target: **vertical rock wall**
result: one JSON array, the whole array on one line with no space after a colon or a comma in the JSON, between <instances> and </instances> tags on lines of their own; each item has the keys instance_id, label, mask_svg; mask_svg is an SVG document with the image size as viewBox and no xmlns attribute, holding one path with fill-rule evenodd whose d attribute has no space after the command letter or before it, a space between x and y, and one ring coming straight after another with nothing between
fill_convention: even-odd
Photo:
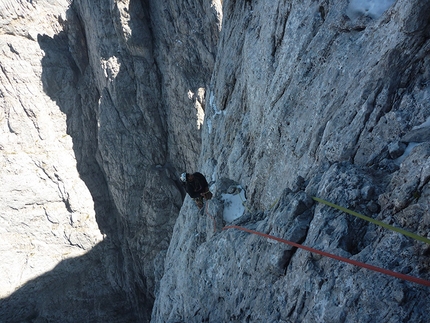
<instances>
[{"instance_id":1,"label":"vertical rock wall","mask_svg":"<svg viewBox=\"0 0 430 323\"><path fill-rule=\"evenodd\" d=\"M152 317L153 322L401 322L425 322L428 317L428 287L423 286L348 265L267 239L232 229L209 234L213 227L211 216L222 220L222 189L218 184L223 177L236 181L247 190L246 213L233 223L338 255L428 280L428 245L379 227L328 207L313 203L310 196L318 196L372 217L427 237L429 233L428 183L429 173L428 127L430 90L429 83L429 2L399 0L378 13L360 6L366 2L354 1L354 9L345 1L224 1L223 6L223 22L213 76L208 92L200 162L204 173L217 181L213 187L216 194L203 218L199 217L190 200L186 200L178 219L166 258L165 269Z\"/></svg>"},{"instance_id":2,"label":"vertical rock wall","mask_svg":"<svg viewBox=\"0 0 430 323\"><path fill-rule=\"evenodd\" d=\"M72 56L74 62L80 62L82 52L88 52L88 65L77 68L91 74L89 81L95 88L90 91L82 90L81 105L89 114L93 113L97 124L92 142L96 142L95 158L105 181L115 212L107 219L111 222L112 215L116 222L108 226L122 256L118 269L122 287L128 292L136 307L142 307L143 313L151 308L157 276L160 271L159 265L169 244L172 228L182 203L182 195L177 178L180 171L195 169L201 140L199 123L204 105L204 90L208 83L214 60L219 20L215 6L203 1L195 4L173 2L169 3L129 1L94 4L90 1L76 1L73 7L79 24L70 24L67 32ZM88 106L82 98L93 92L98 93L97 101ZM73 40L80 40L79 31L86 38L86 47ZM88 82L84 79L77 84L81 87L88 87ZM191 29L194 33L191 38L188 33ZM82 128L95 126L95 122ZM75 137L80 137L78 128ZM70 42L71 35L76 35Z\"/></svg>"},{"instance_id":3,"label":"vertical rock wall","mask_svg":"<svg viewBox=\"0 0 430 323\"><path fill-rule=\"evenodd\" d=\"M213 156L217 166L208 170L246 183L250 195L257 206L270 206L279 196L286 184L291 186L298 176L311 177L313 170L340 161L348 161L361 165L371 165L384 158L388 143L399 140L402 135L413 127L426 121L427 107L418 103L427 101L427 23L422 15L427 9L419 9L413 4L399 1L378 19L361 16L353 20L346 16L348 3L307 2L300 4L289 1L278 1L276 5L249 1L242 3L225 2L224 7L224 25L210 93L210 105L206 116L208 125L204 135L208 143L204 146L203 163ZM237 163L245 167L236 167Z\"/></svg>"},{"instance_id":4,"label":"vertical rock wall","mask_svg":"<svg viewBox=\"0 0 430 323\"><path fill-rule=\"evenodd\" d=\"M4 90L12 99L5 101L4 131L8 136L3 147L6 152L5 163L12 170L32 166L19 177L4 174L7 183L4 203L11 211L4 216L6 230L13 239L19 239L10 227L15 224L25 235L29 214L22 214L22 221L13 217L26 205L38 205L37 215L58 228L60 213L64 213L59 229L60 240L79 251L67 255L78 256L102 239L95 220L105 239L77 262L63 262L45 276L39 277L2 301L9 310L1 315L4 320L57 320L74 322L94 317L101 321L148 321L165 253L169 243L173 225L181 207L183 195L177 179L180 172L195 170L200 150L201 130L205 105L204 98L215 58L215 49L220 21L219 3L203 1L196 3L145 1L104 1L95 3L86 0L70 2L6 2L4 14L4 80L3 84L10 83L11 90ZM31 146L41 138L41 149L49 151L54 161L30 158L31 149L18 149L26 165L13 167L17 133L26 146ZM41 266L30 273L5 283L9 289L4 289L5 296L27 280L51 268L66 255L50 258L51 266ZM35 70L33 79L23 82L31 84L26 98L18 92L24 68L12 70L11 62L22 56L17 66ZM17 200L9 192L28 190L37 196L24 195ZM44 234L32 233L41 241L52 240L50 229ZM57 291L60 277L71 276L60 289L63 293ZM30 251L13 263L22 266ZM39 258L48 257L50 248L57 248L56 241ZM3 244L6 251L15 240L8 240ZM54 183L44 188L45 177ZM33 105L37 106L42 117L32 110ZM17 102L23 111L15 114ZM57 308L47 303L53 297ZM19 186L13 180L25 178ZM27 43L18 37L28 37ZM87 232L86 226L96 230ZM12 253L23 252L17 248ZM67 223L71 228L62 229ZM39 121L43 116L45 123Z\"/></svg>"},{"instance_id":5,"label":"vertical rock wall","mask_svg":"<svg viewBox=\"0 0 430 323\"><path fill-rule=\"evenodd\" d=\"M1 5L2 26L0 36L1 47L0 64L1 121L0 152L2 170L0 174L2 186L0 195L1 225L2 274L0 296L5 297L29 280L34 278L51 269L61 260L82 255L103 239L95 220L94 205L89 191L79 176L73 151L72 138L66 133L66 117L44 91L41 77L44 72L41 64L44 54L37 41L39 33L44 33L52 37L63 29L57 19L63 14L67 6L67 1L59 1L45 7L34 6L26 2L14 1L4 1ZM48 13L53 15L52 19L46 19Z\"/></svg>"},{"instance_id":6,"label":"vertical rock wall","mask_svg":"<svg viewBox=\"0 0 430 323\"><path fill-rule=\"evenodd\" d=\"M1 26L0 33L0 65L1 127L0 146L1 170L0 217L1 279L0 322L74 321L86 320L91 317L99 317L101 321L118 317L118 311L125 320L134 320L137 316L127 300L124 291L116 284L117 280L110 270L116 266L104 266L114 259L110 240L106 235L106 226L100 225L96 219L100 214L100 200L93 196L95 183L90 186L82 169L82 156L88 154L75 148L85 139L77 140L69 129L83 124L82 120L90 116L81 114L80 105L72 99L76 92L76 72L73 67L64 36L63 26L69 1L2 1L0 5ZM69 112L64 104L69 99L72 107L76 104L76 120L71 122ZM94 177L99 183L99 195L105 195L102 177ZM84 135L92 130L79 128ZM62 98L60 93L68 93L67 97ZM85 161L94 166L91 160Z\"/></svg>"},{"instance_id":7,"label":"vertical rock wall","mask_svg":"<svg viewBox=\"0 0 430 323\"><path fill-rule=\"evenodd\" d=\"M2 193L0 198L2 263L6 265L1 283L0 321L201 322L318 322L424 322L428 316L428 288L360 269L235 230L222 231L224 204L222 197L231 183L239 184L247 190L246 213L233 223L346 257L428 280L428 246L313 202L315 195L424 236L428 235L430 220L428 204L430 172L429 119L429 3L421 1L391 0L381 12L365 7L361 1L163 1L57 1L2 1L1 6L0 60ZM185 197L176 176L184 171L200 170L213 182L214 197L200 215L191 199Z\"/></svg>"}]
</instances>

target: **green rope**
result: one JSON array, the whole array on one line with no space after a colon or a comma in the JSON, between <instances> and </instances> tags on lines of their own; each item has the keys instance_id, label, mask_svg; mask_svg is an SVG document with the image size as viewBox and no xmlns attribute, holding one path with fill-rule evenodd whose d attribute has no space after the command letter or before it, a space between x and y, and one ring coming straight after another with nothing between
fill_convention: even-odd
<instances>
[{"instance_id":1,"label":"green rope","mask_svg":"<svg viewBox=\"0 0 430 323\"><path fill-rule=\"evenodd\" d=\"M247 209L249 213L252 213L251 210L247 207L245 203L246 203L246 200L243 200L241 195L240 194L239 192L239 196L242 202L242 205ZM280 199L280 197L267 209L270 210L277 204Z\"/></svg>"},{"instance_id":2,"label":"green rope","mask_svg":"<svg viewBox=\"0 0 430 323\"><path fill-rule=\"evenodd\" d=\"M327 201L316 197L312 197L314 200L321 203L337 209L367 221L385 228L399 233L412 238L416 240L430 244L430 240L411 232L405 230L400 228L395 227L385 223L366 216L350 210L346 208Z\"/></svg>"}]
</instances>

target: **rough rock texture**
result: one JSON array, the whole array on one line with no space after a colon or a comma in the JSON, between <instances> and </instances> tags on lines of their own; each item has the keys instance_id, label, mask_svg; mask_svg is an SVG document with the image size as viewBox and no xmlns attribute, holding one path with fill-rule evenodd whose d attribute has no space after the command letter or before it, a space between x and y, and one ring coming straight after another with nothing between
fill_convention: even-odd
<instances>
[{"instance_id":1,"label":"rough rock texture","mask_svg":"<svg viewBox=\"0 0 430 323\"><path fill-rule=\"evenodd\" d=\"M356 267L234 229L223 230L224 195L233 186L240 185L247 190L246 213L232 223L335 254L429 280L429 246L312 201L314 195L423 236L429 236L430 124L430 61L430 3L417 0L386 1L380 13L361 5L366 1L246 1L64 0L2 1L0 5L1 180L0 213L1 236L0 322L413 322L426 322L429 315L429 288ZM183 171L202 171L212 183L213 197L201 214L179 184L178 175Z\"/></svg>"},{"instance_id":2,"label":"rough rock texture","mask_svg":"<svg viewBox=\"0 0 430 323\"><path fill-rule=\"evenodd\" d=\"M17 289L15 293L1 301L0 321L47 321L76 322L81 321L122 322L149 321L158 275L184 195L177 178L181 171L196 169L201 143L201 127L205 105L204 96L213 68L221 16L220 2L201 1L194 4L172 1L161 4L157 1L2 1L1 22L2 164L2 236L1 244L4 269L1 282L1 296L7 296Z\"/></svg>"},{"instance_id":3,"label":"rough rock texture","mask_svg":"<svg viewBox=\"0 0 430 323\"><path fill-rule=\"evenodd\" d=\"M429 175L428 124L416 130L430 115L429 58L429 2L399 0L379 17L359 15L352 19L347 16L348 3L341 1L224 1L223 6L223 24L214 72L208 94L200 162L205 173L217 180L224 177L235 180L247 189L247 214L237 220L243 226L329 252L428 280L429 246L381 228L323 205L311 205L309 196L317 196L427 237L429 233L428 181ZM202 233L190 214L191 205L184 203L166 258L165 269L152 317L153 322L422 322L428 321L428 288L322 257L234 229L220 232L203 241L196 239Z\"/></svg>"},{"instance_id":4,"label":"rough rock texture","mask_svg":"<svg viewBox=\"0 0 430 323\"><path fill-rule=\"evenodd\" d=\"M115 256L109 237L103 238L94 216L98 210L91 195L91 186L82 180L85 176L79 173L79 162L76 158L76 141L70 135L66 122L67 116L50 93L58 92L73 74L66 61L59 60L67 55L58 57L57 72L50 81L56 86L46 89L46 61L49 51L42 44L44 39L53 39L62 33L62 25L68 5L68 1L1 1L0 61L1 125L0 148L1 167L0 222L1 274L0 293L0 322L82 321L97 316L101 321L116 318L120 313L126 319L135 319L137 315L130 305L122 288L116 283L117 279L109 270L111 261ZM59 52L64 46L60 41L55 43ZM70 86L61 90L66 92L71 90Z\"/></svg>"},{"instance_id":5,"label":"rough rock texture","mask_svg":"<svg viewBox=\"0 0 430 323\"><path fill-rule=\"evenodd\" d=\"M1 3L2 27L0 37L0 82L1 104L0 116L1 124L0 149L1 167L0 177L1 181L0 205L2 269L0 296L5 296L30 279L34 278L51 269L61 260L82 255L92 248L102 237L94 217L94 204L88 189L79 177L72 148L72 138L66 134L66 118L55 103L44 93L41 78L43 71L40 62L44 55L37 42L37 32L43 32L55 35L61 28L56 19L46 19L47 13L61 15L68 2L57 2L57 6L35 7L26 2L7 1ZM29 25L29 30L25 29L24 23Z\"/></svg>"}]
</instances>

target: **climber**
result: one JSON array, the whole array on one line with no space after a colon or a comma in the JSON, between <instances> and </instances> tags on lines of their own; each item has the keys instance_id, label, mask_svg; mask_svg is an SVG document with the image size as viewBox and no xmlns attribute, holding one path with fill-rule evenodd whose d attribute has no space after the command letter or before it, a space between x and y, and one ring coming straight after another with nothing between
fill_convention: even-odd
<instances>
[{"instance_id":1,"label":"climber","mask_svg":"<svg viewBox=\"0 0 430 323\"><path fill-rule=\"evenodd\" d=\"M201 173L197 172L192 174L186 173L182 173L180 178L184 185L186 191L195 202L199 209L203 209L203 199L208 200L212 198L212 194L209 189L207 180Z\"/></svg>"}]
</instances>

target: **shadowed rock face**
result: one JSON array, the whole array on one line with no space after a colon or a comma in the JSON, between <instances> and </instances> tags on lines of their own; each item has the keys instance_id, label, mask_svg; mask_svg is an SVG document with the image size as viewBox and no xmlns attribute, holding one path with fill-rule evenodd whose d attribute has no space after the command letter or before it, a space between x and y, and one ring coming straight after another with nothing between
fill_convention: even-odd
<instances>
[{"instance_id":1,"label":"shadowed rock face","mask_svg":"<svg viewBox=\"0 0 430 323\"><path fill-rule=\"evenodd\" d=\"M311 247L428 280L428 246L312 201L313 195L427 237L430 224L429 206L430 150L427 120L430 116L429 3L415 0L384 1L384 8L366 7L363 2L268 1L116 1L51 1L4 1L0 11L1 164L2 191L0 195L2 266L0 321L11 322L79 321L116 322L424 322L429 315L427 287L357 268L240 231L223 230L223 195L233 183L247 189L246 213L233 223ZM211 182L214 195L201 216L191 199L186 198L177 177L182 171L202 171Z\"/></svg>"},{"instance_id":2,"label":"shadowed rock face","mask_svg":"<svg viewBox=\"0 0 430 323\"><path fill-rule=\"evenodd\" d=\"M128 1L118 3L85 1L40 1L34 2L4 2L2 13L2 127L3 189L1 204L5 210L2 248L8 250L4 263L8 271L2 282L2 297L7 296L30 279L35 278L2 302L0 321L44 320L73 322L93 320L109 322L148 321L154 299L154 292L175 221L181 206L184 193L178 181L179 172L196 169L201 142L205 90L212 72L221 14L211 3L189 4ZM76 260L61 260L79 256Z\"/></svg>"},{"instance_id":3,"label":"shadowed rock face","mask_svg":"<svg viewBox=\"0 0 430 323\"><path fill-rule=\"evenodd\" d=\"M429 148L425 123L429 115L429 22L427 18L430 8L428 3L397 1L381 15L346 15L351 9L346 2L284 1L224 1L223 6L223 23L214 71L207 94L201 161L203 172L218 181L222 178L233 179L247 189L247 212L238 222L243 226L335 254L428 280L428 246L325 206L306 203L310 196L317 196L427 237L429 231L428 184ZM178 219L166 258L165 269L152 316L153 322L393 322L426 321L429 314L426 304L429 300L426 287L361 269L232 229L213 234L210 216L204 228L187 198ZM210 202L215 209L223 192L215 183L215 199ZM305 205L305 209L298 212L294 205ZM412 139L420 144L409 150ZM212 209L211 214L221 216L222 212Z\"/></svg>"}]
</instances>

